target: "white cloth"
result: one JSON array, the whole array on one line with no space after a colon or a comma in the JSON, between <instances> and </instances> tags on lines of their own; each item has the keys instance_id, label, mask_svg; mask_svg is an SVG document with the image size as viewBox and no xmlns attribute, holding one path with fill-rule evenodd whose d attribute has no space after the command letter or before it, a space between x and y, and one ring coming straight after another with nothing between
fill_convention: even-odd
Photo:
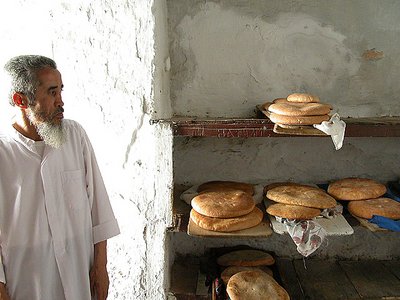
<instances>
[{"instance_id":1,"label":"white cloth","mask_svg":"<svg viewBox=\"0 0 400 300\"><path fill-rule=\"evenodd\" d=\"M342 147L345 134L346 123L342 120L340 118L339 114L335 113L330 119L329 121L324 121L320 124L314 124L313 126L328 135L330 135L336 150L338 150Z\"/></svg>"},{"instance_id":2,"label":"white cloth","mask_svg":"<svg viewBox=\"0 0 400 300\"><path fill-rule=\"evenodd\" d=\"M119 228L110 204L92 147L86 134L79 124L70 120L63 120L68 140L57 150L46 145L42 159L35 150L35 142L23 136L12 128L8 134L0 134L0 243L1 249L0 281L5 282L12 300L28 299L33 300L90 299L89 272L94 256L94 244L119 234Z\"/></svg>"}]
</instances>

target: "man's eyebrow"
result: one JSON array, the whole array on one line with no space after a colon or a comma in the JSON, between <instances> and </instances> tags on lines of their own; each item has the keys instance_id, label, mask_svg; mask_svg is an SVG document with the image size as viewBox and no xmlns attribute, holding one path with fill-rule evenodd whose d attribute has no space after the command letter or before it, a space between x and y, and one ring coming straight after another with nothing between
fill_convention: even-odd
<instances>
[{"instance_id":1,"label":"man's eyebrow","mask_svg":"<svg viewBox=\"0 0 400 300\"><path fill-rule=\"evenodd\" d=\"M48 89L48 91L50 91L58 88L58 85L54 86L50 86ZM61 89L65 88L64 87L63 83L62 85L61 83Z\"/></svg>"}]
</instances>

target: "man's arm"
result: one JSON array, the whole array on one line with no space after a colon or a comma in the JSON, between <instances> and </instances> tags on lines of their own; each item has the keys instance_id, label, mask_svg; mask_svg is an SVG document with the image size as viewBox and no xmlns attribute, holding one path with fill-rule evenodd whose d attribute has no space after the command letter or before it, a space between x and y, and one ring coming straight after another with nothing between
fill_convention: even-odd
<instances>
[{"instance_id":1,"label":"man's arm","mask_svg":"<svg viewBox=\"0 0 400 300\"><path fill-rule=\"evenodd\" d=\"M0 300L10 300L10 298L7 291L6 286L4 283L0 282Z\"/></svg>"},{"instance_id":2,"label":"man's arm","mask_svg":"<svg viewBox=\"0 0 400 300\"><path fill-rule=\"evenodd\" d=\"M107 269L106 267L107 263L107 241L103 241L94 245L94 262L92 267L90 271L90 280L91 290L92 296L95 295L97 296L97 300L106 300L108 293L109 281Z\"/></svg>"}]
</instances>

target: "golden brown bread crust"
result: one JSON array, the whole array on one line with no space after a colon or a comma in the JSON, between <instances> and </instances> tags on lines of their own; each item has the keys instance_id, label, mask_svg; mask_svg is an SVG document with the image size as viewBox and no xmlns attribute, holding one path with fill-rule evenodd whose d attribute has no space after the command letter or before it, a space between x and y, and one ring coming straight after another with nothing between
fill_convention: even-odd
<instances>
[{"instance_id":1,"label":"golden brown bread crust","mask_svg":"<svg viewBox=\"0 0 400 300\"><path fill-rule=\"evenodd\" d=\"M255 194L254 193L254 186L251 184L242 182L228 181L210 181L200 185L197 189L197 192L210 191L233 190L241 190L251 195Z\"/></svg>"},{"instance_id":2,"label":"golden brown bread crust","mask_svg":"<svg viewBox=\"0 0 400 300\"><path fill-rule=\"evenodd\" d=\"M313 95L305 93L294 93L287 96L287 101L294 102L300 102L313 103L320 102L320 100L318 96Z\"/></svg>"},{"instance_id":3,"label":"golden brown bread crust","mask_svg":"<svg viewBox=\"0 0 400 300\"><path fill-rule=\"evenodd\" d=\"M197 195L193 198L191 202L192 208L202 215L211 217L220 218L231 218L245 215L249 213L254 209L255 205L254 199L248 193L238 190L227 190L225 191L206 191Z\"/></svg>"},{"instance_id":4,"label":"golden brown bread crust","mask_svg":"<svg viewBox=\"0 0 400 300\"><path fill-rule=\"evenodd\" d=\"M190 215L191 220L198 226L204 229L212 231L225 232L230 232L247 229L256 226L262 222L263 216L263 212L259 208L255 207L252 212L243 216L236 217L232 218L216 218L204 216L200 214L193 209L191 210Z\"/></svg>"},{"instance_id":5,"label":"golden brown bread crust","mask_svg":"<svg viewBox=\"0 0 400 300\"><path fill-rule=\"evenodd\" d=\"M338 180L329 184L327 192L334 197L339 200L348 200L352 201L369 199L378 198L386 193L386 186L374 180L365 178L347 178Z\"/></svg>"},{"instance_id":6,"label":"golden brown bread crust","mask_svg":"<svg viewBox=\"0 0 400 300\"><path fill-rule=\"evenodd\" d=\"M221 266L269 266L274 264L275 260L272 255L264 251L252 249L248 250L239 250L230 252L220 256L217 259L217 264Z\"/></svg>"},{"instance_id":7,"label":"golden brown bread crust","mask_svg":"<svg viewBox=\"0 0 400 300\"><path fill-rule=\"evenodd\" d=\"M356 216L367 219L371 219L373 215L377 215L386 217L395 220L400 219L400 203L390 198L380 197L381 198L363 200L359 201L350 201L348 204L348 209L350 213Z\"/></svg>"},{"instance_id":8,"label":"golden brown bread crust","mask_svg":"<svg viewBox=\"0 0 400 300\"><path fill-rule=\"evenodd\" d=\"M229 281L226 289L230 299L233 300L258 300L262 299L277 300L289 300L290 298L286 290L281 286L269 275L264 272L256 271L242 271L232 276Z\"/></svg>"},{"instance_id":9,"label":"golden brown bread crust","mask_svg":"<svg viewBox=\"0 0 400 300\"><path fill-rule=\"evenodd\" d=\"M277 98L273 100L272 103L283 103L287 102L287 99L285 98Z\"/></svg>"},{"instance_id":10,"label":"golden brown bread crust","mask_svg":"<svg viewBox=\"0 0 400 300\"><path fill-rule=\"evenodd\" d=\"M327 104L319 103L300 103L285 101L287 102L283 102L272 104L268 107L268 111L279 115L292 116L307 116L328 115L331 110L331 106Z\"/></svg>"},{"instance_id":11,"label":"golden brown bread crust","mask_svg":"<svg viewBox=\"0 0 400 300\"><path fill-rule=\"evenodd\" d=\"M269 206L266 210L270 215L277 216L283 218L301 220L305 220L312 219L321 214L321 209L307 207L303 206L295 205L284 204L280 203L276 203Z\"/></svg>"},{"instance_id":12,"label":"golden brown bread crust","mask_svg":"<svg viewBox=\"0 0 400 300\"><path fill-rule=\"evenodd\" d=\"M280 186L309 186L307 185L301 184L293 182L274 182L269 184L268 183L265 187L264 185L263 192L265 196L267 192L267 191L272 189L273 188Z\"/></svg>"},{"instance_id":13,"label":"golden brown bread crust","mask_svg":"<svg viewBox=\"0 0 400 300\"><path fill-rule=\"evenodd\" d=\"M291 125L306 125L319 124L330 119L330 115L308 116L288 116L274 113L270 112L269 117L270 119L273 123Z\"/></svg>"},{"instance_id":14,"label":"golden brown bread crust","mask_svg":"<svg viewBox=\"0 0 400 300\"><path fill-rule=\"evenodd\" d=\"M270 190L266 193L267 198L279 203L303 206L322 209L329 208L336 206L336 200L325 192L324 190L315 187L307 186L280 186Z\"/></svg>"},{"instance_id":15,"label":"golden brown bread crust","mask_svg":"<svg viewBox=\"0 0 400 300\"><path fill-rule=\"evenodd\" d=\"M225 284L226 285L231 277L235 274L244 271L261 271L266 273L272 277L273 277L273 272L269 267L265 266L254 267L236 266L231 266L224 269L221 274L221 278Z\"/></svg>"}]
</instances>

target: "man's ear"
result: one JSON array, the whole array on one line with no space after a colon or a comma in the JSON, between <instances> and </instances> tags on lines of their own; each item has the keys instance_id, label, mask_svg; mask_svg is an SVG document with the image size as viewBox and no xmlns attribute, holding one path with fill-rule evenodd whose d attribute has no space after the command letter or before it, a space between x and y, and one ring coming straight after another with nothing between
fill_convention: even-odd
<instances>
[{"instance_id":1,"label":"man's ear","mask_svg":"<svg viewBox=\"0 0 400 300\"><path fill-rule=\"evenodd\" d=\"M17 106L23 109L27 109L28 107L28 100L26 96L20 93L14 93L13 96L13 101L15 104Z\"/></svg>"}]
</instances>

